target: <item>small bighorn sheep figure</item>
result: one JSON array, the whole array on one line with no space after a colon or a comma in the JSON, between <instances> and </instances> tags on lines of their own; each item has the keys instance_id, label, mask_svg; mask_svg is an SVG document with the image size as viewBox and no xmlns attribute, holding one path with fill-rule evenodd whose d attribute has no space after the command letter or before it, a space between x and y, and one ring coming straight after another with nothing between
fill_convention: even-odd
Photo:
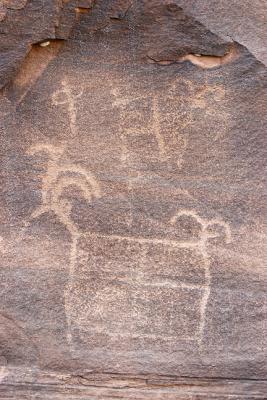
<instances>
[{"instance_id":1,"label":"small bighorn sheep figure","mask_svg":"<svg viewBox=\"0 0 267 400\"><path fill-rule=\"evenodd\" d=\"M82 191L84 197L89 203L94 198L98 198L100 195L100 188L94 176L90 173L79 166L73 164L63 163L61 159L65 149L61 147L55 147L49 144L38 144L31 147L28 152L29 155L34 155L40 153L46 154L48 159L46 172L42 178L42 203L31 215L30 220L34 219L47 212L53 212L57 216L59 220L69 231L72 236L78 233L77 228L71 218L72 203L67 199L63 199L64 191L68 186L75 186Z\"/></svg>"}]
</instances>

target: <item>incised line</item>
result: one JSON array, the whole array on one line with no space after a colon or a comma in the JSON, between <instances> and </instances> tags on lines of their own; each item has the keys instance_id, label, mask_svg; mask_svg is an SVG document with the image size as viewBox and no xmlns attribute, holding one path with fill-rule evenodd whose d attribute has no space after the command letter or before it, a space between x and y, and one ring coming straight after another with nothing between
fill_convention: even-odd
<instances>
[{"instance_id":1,"label":"incised line","mask_svg":"<svg viewBox=\"0 0 267 400\"><path fill-rule=\"evenodd\" d=\"M71 88L66 79L62 79L62 89L57 90L52 96L52 103L57 106L60 105L67 105L68 112L69 118L71 135L72 137L76 137L78 133L77 127L76 124L77 117L76 100L80 98L81 97L83 92L82 90L77 94L74 95Z\"/></svg>"}]
</instances>

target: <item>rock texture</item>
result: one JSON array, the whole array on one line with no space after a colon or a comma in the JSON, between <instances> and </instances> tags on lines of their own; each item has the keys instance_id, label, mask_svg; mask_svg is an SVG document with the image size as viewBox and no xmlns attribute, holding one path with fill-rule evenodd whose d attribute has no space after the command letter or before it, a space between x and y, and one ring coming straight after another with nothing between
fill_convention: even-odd
<instances>
[{"instance_id":1,"label":"rock texture","mask_svg":"<svg viewBox=\"0 0 267 400\"><path fill-rule=\"evenodd\" d=\"M228 8L226 2L151 0L40 1L4 0L0 8L0 119L0 175L1 181L0 212L0 399L231 399L266 399L266 188L265 184L266 150L266 68L264 64L264 3L257 1L258 8L237 0Z\"/></svg>"}]
</instances>

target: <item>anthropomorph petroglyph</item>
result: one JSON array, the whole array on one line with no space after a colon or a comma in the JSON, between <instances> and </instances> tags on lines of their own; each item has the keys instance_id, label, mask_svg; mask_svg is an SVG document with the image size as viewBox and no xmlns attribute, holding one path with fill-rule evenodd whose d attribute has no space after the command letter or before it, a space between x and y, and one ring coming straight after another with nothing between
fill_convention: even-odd
<instances>
[{"instance_id":1,"label":"anthropomorph petroglyph","mask_svg":"<svg viewBox=\"0 0 267 400\"><path fill-rule=\"evenodd\" d=\"M66 162L62 160L64 148L60 147L55 147L50 144L38 144L30 147L27 154L34 156L42 153L47 156L47 161L46 172L42 177L42 185L41 189L42 197L42 202L32 213L29 219L28 224L33 220L46 213L53 213L58 220L63 224L70 234L71 238L70 260L69 285L71 285L74 265L76 258L76 252L77 242L80 234L78 228L71 218L72 203L64 197L64 191L68 186L73 186L82 192L84 198L89 202L100 197L100 187L95 177L89 172L77 165Z\"/></svg>"},{"instance_id":2,"label":"anthropomorph petroglyph","mask_svg":"<svg viewBox=\"0 0 267 400\"><path fill-rule=\"evenodd\" d=\"M76 126L77 119L77 115L76 100L82 96L82 90L76 94L74 92L70 86L66 79L63 79L62 84L62 88L53 93L52 98L52 103L57 106L60 105L66 105L68 110L69 119L71 135L73 137L77 136L78 131L77 130L77 124Z\"/></svg>"},{"instance_id":3,"label":"anthropomorph petroglyph","mask_svg":"<svg viewBox=\"0 0 267 400\"><path fill-rule=\"evenodd\" d=\"M131 112L130 109L130 105L135 102L142 101L150 101L150 97L142 96L144 95L136 96L134 95L128 98L122 96L120 92L117 88L112 88L111 92L115 99L112 103L113 107L118 108L120 117L119 135L121 142L121 161L125 163L125 162L129 161L130 153L130 149L127 143L127 136L131 135L132 131L143 133L144 132L151 133L155 138L157 143L159 156L160 161L167 161L167 152L163 136L161 131L160 120L160 116L158 100L157 96L152 96L151 99L152 103L151 104L152 119L151 123L149 127L143 126L141 129L136 126L132 127L125 127L123 123L127 115L129 116ZM135 115L137 112L135 108ZM143 121L143 114L141 118Z\"/></svg>"},{"instance_id":4,"label":"anthropomorph petroglyph","mask_svg":"<svg viewBox=\"0 0 267 400\"><path fill-rule=\"evenodd\" d=\"M198 122L193 116L196 109L202 109L201 119L203 117L203 113L211 115L217 120L218 119L214 111L214 107L220 106L220 120L216 121L217 131L219 126L219 131L214 132L214 139L216 140L222 136L224 132L228 117L223 108L223 100L225 96L225 90L223 85L213 85L206 83L200 86L186 79L177 78L166 87L165 91L165 95L162 100L155 90L153 93L130 93L131 88L127 86L127 91L124 87L111 88L111 93L113 98L112 105L117 111L119 118L118 128L120 141L121 155L121 161L123 165L129 164L131 160L131 139L132 135L142 135L146 134L151 136L151 143L155 141L158 151L157 157L160 162L169 164L175 162L178 168L183 168L184 160L189 141L189 134ZM149 109L148 114L138 110Z\"/></svg>"},{"instance_id":5,"label":"anthropomorph petroglyph","mask_svg":"<svg viewBox=\"0 0 267 400\"><path fill-rule=\"evenodd\" d=\"M87 232L83 233L77 245L77 259L74 269L72 290L66 293L68 307L66 311L71 325L78 329L85 340L86 335L97 334L101 332L111 337L129 337L168 340L179 340L194 341L201 347L204 336L207 307L211 289L211 283L210 260L208 248L208 240L222 235L226 243L231 242L231 232L228 224L218 218L207 220L201 217L193 210L184 209L177 212L168 222L173 228L173 232L178 231L182 219L186 218L199 227L197 236L184 240L180 240L169 237L149 237L128 236L114 233L108 235L97 232ZM182 264L186 272L188 267L187 262L181 264L181 257L190 260L196 275L193 281L188 280L187 274L183 280L179 273ZM98 271L97 276L103 276L98 288L92 280L94 271ZM157 307L161 301L161 319L157 317ZM177 260L177 267L168 272L173 260ZM117 265L126 274L116 273ZM83 282L84 292L80 291L80 283ZM111 248L116 254L110 255ZM164 320L163 326L157 325ZM185 326L179 326L180 320ZM98 264L100 255L102 262ZM112 270L112 280L109 274Z\"/></svg>"}]
</instances>

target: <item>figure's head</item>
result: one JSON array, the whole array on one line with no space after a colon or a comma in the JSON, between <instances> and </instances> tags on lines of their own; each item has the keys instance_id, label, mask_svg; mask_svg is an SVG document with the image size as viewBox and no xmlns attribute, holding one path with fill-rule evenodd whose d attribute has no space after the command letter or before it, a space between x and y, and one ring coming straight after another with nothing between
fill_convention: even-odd
<instances>
[{"instance_id":1,"label":"figure's head","mask_svg":"<svg viewBox=\"0 0 267 400\"><path fill-rule=\"evenodd\" d=\"M231 233L229 225L225 222L220 219L215 219L207 220L201 217L193 210L181 210L176 214L174 215L170 221L172 225L176 225L178 229L183 229L183 221L190 221L186 224L189 225L188 231L192 232L192 239L196 238L196 236L205 241L216 238L221 238L227 243L231 243ZM193 232L195 232L194 237L193 236Z\"/></svg>"},{"instance_id":2,"label":"figure's head","mask_svg":"<svg viewBox=\"0 0 267 400\"><path fill-rule=\"evenodd\" d=\"M193 210L184 209L179 211L171 218L170 222L175 228L177 240L181 240L191 241L194 240L200 240L203 232L205 221Z\"/></svg>"}]
</instances>

